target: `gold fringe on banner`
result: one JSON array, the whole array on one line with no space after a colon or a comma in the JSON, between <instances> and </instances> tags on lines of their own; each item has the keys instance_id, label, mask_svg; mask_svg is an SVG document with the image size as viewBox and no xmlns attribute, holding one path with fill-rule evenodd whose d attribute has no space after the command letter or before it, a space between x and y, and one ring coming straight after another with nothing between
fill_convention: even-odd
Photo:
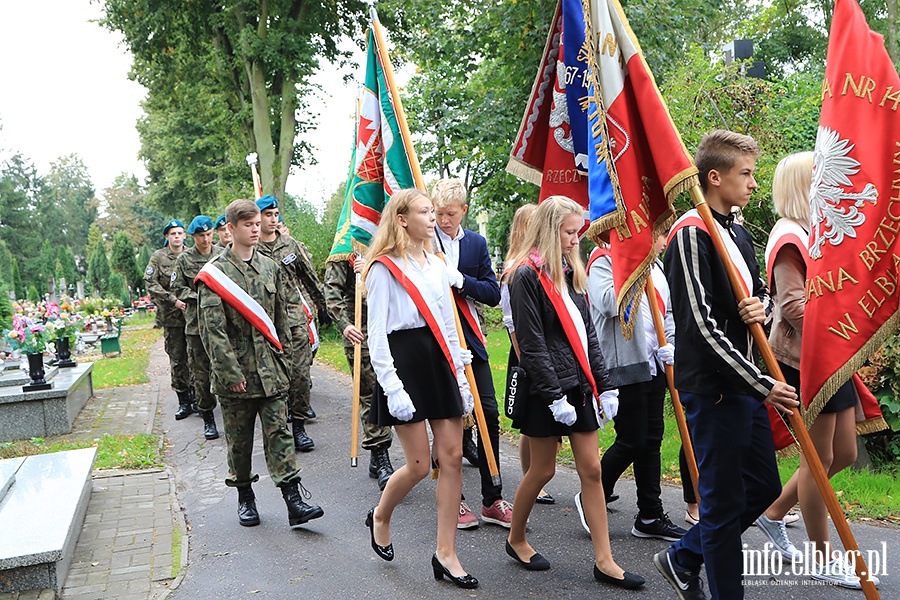
<instances>
[{"instance_id":1,"label":"gold fringe on banner","mask_svg":"<svg viewBox=\"0 0 900 600\"><path fill-rule=\"evenodd\" d=\"M799 443L795 442L790 445L782 449L777 451L776 454L779 458L795 458L801 455Z\"/></svg>"},{"instance_id":2,"label":"gold fringe on banner","mask_svg":"<svg viewBox=\"0 0 900 600\"><path fill-rule=\"evenodd\" d=\"M514 157L511 157L506 167L506 171L524 181L529 182L540 187L543 179L543 173L539 170L525 163Z\"/></svg>"},{"instance_id":3,"label":"gold fringe on banner","mask_svg":"<svg viewBox=\"0 0 900 600\"><path fill-rule=\"evenodd\" d=\"M339 253L337 254L329 255L326 259L325 263L334 262L338 262L342 261L349 260L353 253Z\"/></svg>"},{"instance_id":4,"label":"gold fringe on banner","mask_svg":"<svg viewBox=\"0 0 900 600\"><path fill-rule=\"evenodd\" d=\"M873 418L863 421L856 424L857 435L866 435L890 429L883 416Z\"/></svg>"}]
</instances>

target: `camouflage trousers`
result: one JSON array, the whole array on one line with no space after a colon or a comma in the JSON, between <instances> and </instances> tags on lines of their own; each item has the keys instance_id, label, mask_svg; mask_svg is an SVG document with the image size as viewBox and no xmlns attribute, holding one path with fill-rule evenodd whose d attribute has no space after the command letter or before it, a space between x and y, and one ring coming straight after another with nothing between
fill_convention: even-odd
<instances>
[{"instance_id":1,"label":"camouflage trousers","mask_svg":"<svg viewBox=\"0 0 900 600\"><path fill-rule=\"evenodd\" d=\"M368 421L373 391L376 381L375 373L371 364L368 349L365 345L363 345L361 355L360 406L360 416L363 432L362 448L368 450L389 448L392 441L392 432L390 427L384 427L369 423ZM352 373L353 368L354 352L353 346L344 346L345 354Z\"/></svg>"},{"instance_id":2,"label":"camouflage trousers","mask_svg":"<svg viewBox=\"0 0 900 600\"><path fill-rule=\"evenodd\" d=\"M210 360L199 335L186 334L190 372L193 376L196 401L199 409L205 411L214 409L217 403L215 395L211 392L210 375Z\"/></svg>"},{"instance_id":3,"label":"camouflage trousers","mask_svg":"<svg viewBox=\"0 0 900 600\"><path fill-rule=\"evenodd\" d=\"M191 376L188 364L188 355L186 337L183 326L177 327L164 327L164 347L170 361L171 381L171 386L174 391L179 392L185 392L189 390L191 386L190 382Z\"/></svg>"},{"instance_id":4,"label":"camouflage trousers","mask_svg":"<svg viewBox=\"0 0 900 600\"><path fill-rule=\"evenodd\" d=\"M292 419L302 423L306 421L310 405L310 391L311 385L310 366L312 362L312 354L309 339L309 331L305 325L291 327L292 342L287 354L290 372L290 389L288 398L289 408Z\"/></svg>"},{"instance_id":5,"label":"camouflage trousers","mask_svg":"<svg viewBox=\"0 0 900 600\"><path fill-rule=\"evenodd\" d=\"M277 487L284 483L299 482L301 478L296 458L293 438L286 421L287 416L285 399L283 395L260 398L235 398L223 397L219 398L222 411L229 472L225 480L226 485L232 487L245 487L259 480L259 475L252 472L252 460L255 424L257 415L260 419L266 463L271 478Z\"/></svg>"}]
</instances>

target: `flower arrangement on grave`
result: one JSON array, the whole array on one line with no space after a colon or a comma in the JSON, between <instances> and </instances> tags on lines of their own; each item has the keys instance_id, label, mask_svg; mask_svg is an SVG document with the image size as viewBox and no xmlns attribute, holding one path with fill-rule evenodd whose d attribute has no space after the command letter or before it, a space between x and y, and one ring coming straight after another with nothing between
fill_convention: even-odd
<instances>
[{"instance_id":1,"label":"flower arrangement on grave","mask_svg":"<svg viewBox=\"0 0 900 600\"><path fill-rule=\"evenodd\" d=\"M36 321L28 317L16 314L13 319L13 328L9 330L4 331L4 335L14 350L20 350L28 354L40 354L45 351L47 344L50 340L50 336L44 324Z\"/></svg>"}]
</instances>

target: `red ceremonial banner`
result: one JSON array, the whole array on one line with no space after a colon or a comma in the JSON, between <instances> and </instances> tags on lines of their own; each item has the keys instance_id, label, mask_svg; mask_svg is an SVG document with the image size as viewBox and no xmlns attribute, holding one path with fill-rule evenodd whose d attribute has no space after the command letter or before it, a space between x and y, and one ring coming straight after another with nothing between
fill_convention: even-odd
<instances>
[{"instance_id":1,"label":"red ceremonial banner","mask_svg":"<svg viewBox=\"0 0 900 600\"><path fill-rule=\"evenodd\" d=\"M837 0L830 34L820 124L816 142L811 193L811 216L804 324L801 358L801 390L804 402L816 415L822 404L835 393L897 327L900 253L897 242L900 229L900 115L896 112L900 101L900 79L886 50L883 37L869 29L862 11L854 0Z\"/></svg>"}]
</instances>

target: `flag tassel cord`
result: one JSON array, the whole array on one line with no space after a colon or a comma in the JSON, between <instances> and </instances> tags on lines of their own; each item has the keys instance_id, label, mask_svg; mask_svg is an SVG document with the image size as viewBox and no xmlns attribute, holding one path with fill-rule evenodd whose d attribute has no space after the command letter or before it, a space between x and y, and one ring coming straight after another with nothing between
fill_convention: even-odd
<instances>
[{"instance_id":1,"label":"flag tassel cord","mask_svg":"<svg viewBox=\"0 0 900 600\"><path fill-rule=\"evenodd\" d=\"M799 410L795 409L788 418L801 449L806 458L823 499L846 551L854 553L856 560L856 571L860 579L866 600L881 599L874 584L866 575L869 571L825 471ZM725 246L700 186L696 185L690 188L691 198L705 224L714 245L725 267L735 298L739 302L747 297L741 278ZM781 382L785 382L785 378L774 354L761 324L755 323L747 326L771 376Z\"/></svg>"},{"instance_id":2,"label":"flag tassel cord","mask_svg":"<svg viewBox=\"0 0 900 600\"><path fill-rule=\"evenodd\" d=\"M421 171L400 97L396 92L397 88L395 84L392 66L387 50L386 38L373 6L370 11L371 23L376 41L377 50L382 63L385 79L391 92L397 121L416 186L420 191L427 192ZM500 485L499 470L489 434L477 386L471 365L465 365L465 372L474 401L474 412L480 440L483 444L493 485ZM451 302L460 346L463 350L467 349L464 334L455 302Z\"/></svg>"}]
</instances>

